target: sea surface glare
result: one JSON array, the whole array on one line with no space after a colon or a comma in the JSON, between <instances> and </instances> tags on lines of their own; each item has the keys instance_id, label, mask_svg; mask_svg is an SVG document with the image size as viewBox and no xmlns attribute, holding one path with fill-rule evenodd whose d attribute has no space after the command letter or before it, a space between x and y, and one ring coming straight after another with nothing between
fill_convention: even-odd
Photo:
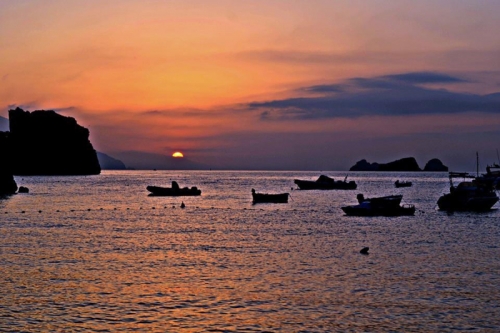
<instances>
[{"instance_id":1,"label":"sea surface glare","mask_svg":"<svg viewBox=\"0 0 500 333\"><path fill-rule=\"evenodd\" d=\"M498 202L488 213L447 213L436 210L437 198L449 190L447 173L350 173L348 179L359 183L355 191L298 191L293 179L315 180L321 173L343 180L345 172L151 171L105 171L101 175L82 177L16 177L17 184L30 188L30 194L19 194L0 200L0 332L444 332L500 332L500 215ZM340 207L355 204L358 192L366 197L403 194L403 203L415 204L417 211L414 217L346 217ZM147 185L170 186L173 179L181 186L196 186L203 191L200 197L148 197ZM288 204L251 204L251 188L262 193L292 193ZM396 189L393 184L396 179L413 181L413 187ZM359 253L363 247L370 247L368 256ZM182 200L187 208L179 208Z\"/></svg>"}]
</instances>

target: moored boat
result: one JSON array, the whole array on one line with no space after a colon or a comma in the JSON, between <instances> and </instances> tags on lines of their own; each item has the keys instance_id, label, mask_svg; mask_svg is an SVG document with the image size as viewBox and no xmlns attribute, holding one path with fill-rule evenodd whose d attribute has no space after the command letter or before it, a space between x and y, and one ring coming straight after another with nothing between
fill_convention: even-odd
<instances>
[{"instance_id":1,"label":"moored boat","mask_svg":"<svg viewBox=\"0 0 500 333\"><path fill-rule=\"evenodd\" d=\"M489 164L486 168L486 174L482 174L481 176L476 177L476 182L482 183L486 185L491 186L493 189L500 190L500 165L495 163L496 164L490 165Z\"/></svg>"},{"instance_id":2,"label":"moored boat","mask_svg":"<svg viewBox=\"0 0 500 333\"><path fill-rule=\"evenodd\" d=\"M349 216L397 216L414 215L416 209L414 205L404 204L406 205L400 205L402 199L402 195L397 195L369 198L364 198L363 194L357 194L358 205L345 206L340 208Z\"/></svg>"},{"instance_id":3,"label":"moored boat","mask_svg":"<svg viewBox=\"0 0 500 333\"><path fill-rule=\"evenodd\" d=\"M260 203L287 203L288 201L289 193L270 194L256 193L254 189L252 189L252 192L253 204Z\"/></svg>"},{"instance_id":4,"label":"moored boat","mask_svg":"<svg viewBox=\"0 0 500 333\"><path fill-rule=\"evenodd\" d=\"M489 210L500 200L494 189L492 183L484 182L479 180L475 177L466 173L449 172L450 188L450 193L444 194L438 199L437 203L440 210L455 211L485 211ZM473 178L473 181L462 181L456 187L453 183L453 178Z\"/></svg>"},{"instance_id":5,"label":"moored boat","mask_svg":"<svg viewBox=\"0 0 500 333\"><path fill-rule=\"evenodd\" d=\"M347 182L347 175L343 181L340 180L336 181L332 178L325 175L321 175L316 181L303 180L295 179L293 183L297 184L300 190L353 190L357 188L357 184L353 181Z\"/></svg>"},{"instance_id":6,"label":"moored boat","mask_svg":"<svg viewBox=\"0 0 500 333\"><path fill-rule=\"evenodd\" d=\"M410 187L412 186L412 182L408 181L402 181L396 180L395 185L396 188L406 187Z\"/></svg>"},{"instance_id":7,"label":"moored boat","mask_svg":"<svg viewBox=\"0 0 500 333\"><path fill-rule=\"evenodd\" d=\"M147 186L147 190L150 192L149 196L197 196L201 195L201 190L194 186L190 188L186 187L180 188L177 182L173 181L171 189L167 187L153 186Z\"/></svg>"}]
</instances>

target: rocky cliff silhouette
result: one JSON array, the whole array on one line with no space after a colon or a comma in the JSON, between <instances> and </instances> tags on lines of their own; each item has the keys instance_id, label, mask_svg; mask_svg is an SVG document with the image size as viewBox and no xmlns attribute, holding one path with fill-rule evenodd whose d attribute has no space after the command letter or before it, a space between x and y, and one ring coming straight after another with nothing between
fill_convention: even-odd
<instances>
[{"instance_id":1,"label":"rocky cliff silhouette","mask_svg":"<svg viewBox=\"0 0 500 333\"><path fill-rule=\"evenodd\" d=\"M355 165L350 168L350 171L404 171L406 172L421 171L421 170L416 161L414 157L403 158L392 162L386 163L368 163L365 159L358 161Z\"/></svg>"},{"instance_id":2,"label":"rocky cliff silhouette","mask_svg":"<svg viewBox=\"0 0 500 333\"><path fill-rule=\"evenodd\" d=\"M10 131L9 142L12 155L12 169L15 175L86 175L99 174L101 170L96 152L89 140L89 130L77 124L74 118L62 116L53 111L38 110L31 112L25 111L20 108L9 110Z\"/></svg>"},{"instance_id":3,"label":"rocky cliff silhouette","mask_svg":"<svg viewBox=\"0 0 500 333\"><path fill-rule=\"evenodd\" d=\"M429 160L425 166L423 171L442 172L448 172L449 168L442 163L439 159L436 158L432 158L434 159Z\"/></svg>"},{"instance_id":4,"label":"rocky cliff silhouette","mask_svg":"<svg viewBox=\"0 0 500 333\"><path fill-rule=\"evenodd\" d=\"M12 159L10 151L9 140L9 132L0 132L0 196L12 194L16 192L18 188L13 176L12 163Z\"/></svg>"},{"instance_id":5,"label":"rocky cliff silhouette","mask_svg":"<svg viewBox=\"0 0 500 333\"><path fill-rule=\"evenodd\" d=\"M350 171L381 171L404 172L411 172L422 171L414 157L409 157L386 163L368 163L365 159L358 161L355 165L350 168ZM444 166L442 162L439 159L435 158L429 161L425 166L424 171L448 171L448 167Z\"/></svg>"}]
</instances>

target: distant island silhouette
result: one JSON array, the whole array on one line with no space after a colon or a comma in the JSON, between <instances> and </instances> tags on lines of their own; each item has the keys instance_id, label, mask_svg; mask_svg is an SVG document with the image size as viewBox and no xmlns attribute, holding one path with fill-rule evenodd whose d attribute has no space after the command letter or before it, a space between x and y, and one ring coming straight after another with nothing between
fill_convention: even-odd
<instances>
[{"instance_id":1,"label":"distant island silhouette","mask_svg":"<svg viewBox=\"0 0 500 333\"><path fill-rule=\"evenodd\" d=\"M448 167L443 164L439 159L435 158L428 161L423 170L419 166L415 158L413 157L407 157L387 163L376 163L378 162L370 163L365 160L367 159L362 159L349 169L349 171L381 171L404 172L431 171L437 171L444 172L448 171Z\"/></svg>"},{"instance_id":2,"label":"distant island silhouette","mask_svg":"<svg viewBox=\"0 0 500 333\"><path fill-rule=\"evenodd\" d=\"M126 165L120 160L119 160L104 153L98 151L97 153L97 157L102 170L123 170L127 169Z\"/></svg>"},{"instance_id":3,"label":"distant island silhouette","mask_svg":"<svg viewBox=\"0 0 500 333\"><path fill-rule=\"evenodd\" d=\"M14 175L92 175L99 174L101 170L96 152L89 140L89 130L79 125L74 118L62 116L51 110L38 110L31 112L17 108L9 111L10 132L5 143L10 151L10 161L11 169Z\"/></svg>"}]
</instances>

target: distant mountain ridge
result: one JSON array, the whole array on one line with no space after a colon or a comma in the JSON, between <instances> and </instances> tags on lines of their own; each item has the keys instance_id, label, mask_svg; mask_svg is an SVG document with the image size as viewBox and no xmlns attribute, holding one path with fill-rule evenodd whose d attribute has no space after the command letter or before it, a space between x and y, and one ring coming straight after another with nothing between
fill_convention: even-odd
<instances>
[{"instance_id":1,"label":"distant mountain ridge","mask_svg":"<svg viewBox=\"0 0 500 333\"><path fill-rule=\"evenodd\" d=\"M151 170L155 169L160 170L207 170L211 168L206 165L189 160L185 157L181 158L176 158L166 155L137 151L122 151L118 152L114 152L110 153L113 157L118 159L126 165L128 169L145 170Z\"/></svg>"},{"instance_id":2,"label":"distant mountain ridge","mask_svg":"<svg viewBox=\"0 0 500 333\"><path fill-rule=\"evenodd\" d=\"M97 157L102 170L124 170L126 169L126 165L121 161L101 152L97 152Z\"/></svg>"}]
</instances>

